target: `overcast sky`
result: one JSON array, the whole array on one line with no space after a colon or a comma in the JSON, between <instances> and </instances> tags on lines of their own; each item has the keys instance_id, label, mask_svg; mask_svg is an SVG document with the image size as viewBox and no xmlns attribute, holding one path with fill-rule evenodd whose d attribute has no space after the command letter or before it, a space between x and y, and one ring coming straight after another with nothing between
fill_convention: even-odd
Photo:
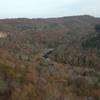
<instances>
[{"instance_id":1,"label":"overcast sky","mask_svg":"<svg viewBox=\"0 0 100 100\"><path fill-rule=\"evenodd\" d=\"M0 0L0 18L16 18L20 17L35 18L39 18L56 17L66 16L81 15L91 15L95 16L100 17L100 0Z\"/></svg>"}]
</instances>

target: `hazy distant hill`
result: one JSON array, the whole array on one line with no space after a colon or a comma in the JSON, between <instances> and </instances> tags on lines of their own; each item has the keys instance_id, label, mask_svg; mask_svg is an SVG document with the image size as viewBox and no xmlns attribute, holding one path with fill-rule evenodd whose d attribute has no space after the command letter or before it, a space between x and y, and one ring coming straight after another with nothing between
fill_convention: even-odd
<instances>
[{"instance_id":1,"label":"hazy distant hill","mask_svg":"<svg viewBox=\"0 0 100 100\"><path fill-rule=\"evenodd\" d=\"M74 32L78 32L82 33L83 32L87 32L85 33L93 31L93 26L98 23L100 23L100 19L98 18L96 18L92 16L85 15L83 16L79 16L67 17L57 18L41 19L28 19L24 18L14 19L6 19L0 20L0 30L9 31L21 31L29 29L40 31L45 30L45 31L50 30L52 30L56 28L57 29L62 30L62 29L66 32L70 32L68 31Z\"/></svg>"}]
</instances>

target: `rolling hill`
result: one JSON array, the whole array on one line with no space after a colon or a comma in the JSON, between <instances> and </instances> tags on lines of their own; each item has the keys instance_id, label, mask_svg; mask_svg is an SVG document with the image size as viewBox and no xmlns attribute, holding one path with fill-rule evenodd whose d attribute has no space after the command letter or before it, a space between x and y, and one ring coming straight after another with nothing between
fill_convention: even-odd
<instances>
[{"instance_id":1,"label":"rolling hill","mask_svg":"<svg viewBox=\"0 0 100 100\"><path fill-rule=\"evenodd\" d=\"M100 92L100 26L100 19L92 16L86 15L81 16L74 16L57 18L37 19L20 18L14 19L0 19L0 100L68 100L91 100L99 100Z\"/></svg>"}]
</instances>

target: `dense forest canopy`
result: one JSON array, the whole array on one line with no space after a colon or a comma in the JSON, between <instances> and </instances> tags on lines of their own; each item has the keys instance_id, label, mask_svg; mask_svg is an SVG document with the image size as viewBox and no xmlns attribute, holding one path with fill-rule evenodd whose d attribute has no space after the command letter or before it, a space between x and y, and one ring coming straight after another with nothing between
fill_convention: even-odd
<instances>
[{"instance_id":1,"label":"dense forest canopy","mask_svg":"<svg viewBox=\"0 0 100 100\"><path fill-rule=\"evenodd\" d=\"M64 17L60 18L38 19L29 19L25 18L13 19L6 19L0 20L0 33L2 33L0 39L0 100L65 100L69 100L68 97L72 100L99 100L99 97L95 97L100 95L100 19L89 15L85 15L83 16ZM78 99L74 97L80 96L81 97Z\"/></svg>"}]
</instances>

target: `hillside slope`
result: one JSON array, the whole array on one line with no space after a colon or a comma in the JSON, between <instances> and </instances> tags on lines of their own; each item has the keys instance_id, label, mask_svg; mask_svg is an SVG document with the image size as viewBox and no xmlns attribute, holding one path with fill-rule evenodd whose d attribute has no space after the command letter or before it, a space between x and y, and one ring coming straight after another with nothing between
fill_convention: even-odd
<instances>
[{"instance_id":1,"label":"hillside slope","mask_svg":"<svg viewBox=\"0 0 100 100\"><path fill-rule=\"evenodd\" d=\"M1 19L0 22L0 100L99 100L100 92L100 28L97 26L100 26L100 18L96 18L88 15L82 16L77 16L57 18L41 19L29 19L25 18L11 19Z\"/></svg>"}]
</instances>

